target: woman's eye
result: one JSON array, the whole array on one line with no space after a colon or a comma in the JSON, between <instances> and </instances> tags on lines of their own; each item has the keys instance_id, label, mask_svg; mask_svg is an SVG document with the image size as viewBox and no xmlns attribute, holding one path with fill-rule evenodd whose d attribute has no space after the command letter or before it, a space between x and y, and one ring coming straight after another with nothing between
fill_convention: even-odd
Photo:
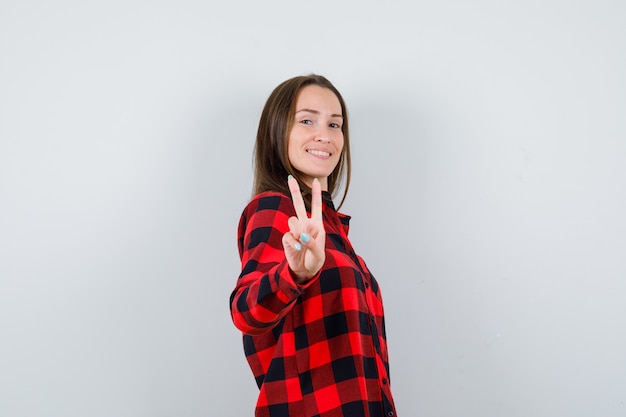
<instances>
[{"instance_id":1,"label":"woman's eye","mask_svg":"<svg viewBox=\"0 0 626 417\"><path fill-rule=\"evenodd\" d=\"M312 121L308 119L304 119L306 120L302 120L300 123L307 125L313 124L312 123Z\"/></svg>"},{"instance_id":2,"label":"woman's eye","mask_svg":"<svg viewBox=\"0 0 626 417\"><path fill-rule=\"evenodd\" d=\"M341 127L342 126L337 123L331 123L330 126L331 127L335 129L340 129Z\"/></svg>"}]
</instances>

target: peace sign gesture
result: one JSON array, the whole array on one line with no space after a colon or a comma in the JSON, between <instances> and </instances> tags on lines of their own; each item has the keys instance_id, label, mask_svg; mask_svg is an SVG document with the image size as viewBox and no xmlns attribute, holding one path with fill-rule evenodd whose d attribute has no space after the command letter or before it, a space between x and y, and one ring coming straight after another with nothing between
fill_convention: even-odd
<instances>
[{"instance_id":1,"label":"peace sign gesture","mask_svg":"<svg viewBox=\"0 0 626 417\"><path fill-rule=\"evenodd\" d=\"M322 217L322 208L321 185L317 179L313 180L312 187L311 218L307 214L306 209L297 180L289 175L288 183L292 198L296 215L288 220L289 231L283 235L282 241L287 261L297 283L303 283L316 275L325 262L325 232Z\"/></svg>"}]
</instances>

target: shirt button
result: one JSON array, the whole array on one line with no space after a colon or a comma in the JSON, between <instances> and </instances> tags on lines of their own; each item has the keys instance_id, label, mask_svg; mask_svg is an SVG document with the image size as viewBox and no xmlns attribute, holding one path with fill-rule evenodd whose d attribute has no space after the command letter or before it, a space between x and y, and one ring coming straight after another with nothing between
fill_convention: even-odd
<instances>
[{"instance_id":1,"label":"shirt button","mask_svg":"<svg viewBox=\"0 0 626 417\"><path fill-rule=\"evenodd\" d=\"M385 378L383 378L382 382L385 386L387 384L388 380Z\"/></svg>"},{"instance_id":2,"label":"shirt button","mask_svg":"<svg viewBox=\"0 0 626 417\"><path fill-rule=\"evenodd\" d=\"M365 287L368 288L369 288L370 284L367 282L365 282Z\"/></svg>"},{"instance_id":3,"label":"shirt button","mask_svg":"<svg viewBox=\"0 0 626 417\"><path fill-rule=\"evenodd\" d=\"M392 417L395 415L393 411L389 411L387 414L387 416Z\"/></svg>"}]
</instances>

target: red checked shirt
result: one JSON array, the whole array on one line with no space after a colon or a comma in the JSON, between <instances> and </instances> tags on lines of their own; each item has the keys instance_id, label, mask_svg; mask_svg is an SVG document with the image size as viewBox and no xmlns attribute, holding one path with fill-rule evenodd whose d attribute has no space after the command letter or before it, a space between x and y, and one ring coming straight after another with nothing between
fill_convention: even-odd
<instances>
[{"instance_id":1,"label":"red checked shirt","mask_svg":"<svg viewBox=\"0 0 626 417\"><path fill-rule=\"evenodd\" d=\"M301 285L295 283L289 270L282 244L282 237L288 230L288 218L296 215L291 198L279 193L265 192L254 197L242 213L238 231L238 241L242 270L230 300L233 323L243 332L243 343L246 357L260 389L255 417L395 417L396 413L390 388L388 360L383 307L379 286L361 258L356 255L348 239L349 217L336 211L328 193L324 192L323 221L326 234L326 258L324 266L317 276Z\"/></svg>"}]
</instances>

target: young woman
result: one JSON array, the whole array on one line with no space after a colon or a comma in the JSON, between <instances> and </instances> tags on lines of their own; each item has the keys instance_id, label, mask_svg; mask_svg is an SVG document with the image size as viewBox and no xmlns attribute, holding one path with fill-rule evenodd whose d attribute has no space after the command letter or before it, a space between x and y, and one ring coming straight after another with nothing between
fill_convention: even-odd
<instances>
[{"instance_id":1,"label":"young woman","mask_svg":"<svg viewBox=\"0 0 626 417\"><path fill-rule=\"evenodd\" d=\"M344 101L337 89L324 77L317 75L295 77L283 82L272 92L263 109L256 139L254 196L242 213L238 230L238 246L243 268L229 302L233 321L243 333L244 351L260 391L256 407L256 417L394 417L396 412L391 392L383 306L379 285L364 262L355 252L348 238L349 217L335 210L331 197L343 181L343 202L350 184L350 154L347 111Z\"/></svg>"}]
</instances>

